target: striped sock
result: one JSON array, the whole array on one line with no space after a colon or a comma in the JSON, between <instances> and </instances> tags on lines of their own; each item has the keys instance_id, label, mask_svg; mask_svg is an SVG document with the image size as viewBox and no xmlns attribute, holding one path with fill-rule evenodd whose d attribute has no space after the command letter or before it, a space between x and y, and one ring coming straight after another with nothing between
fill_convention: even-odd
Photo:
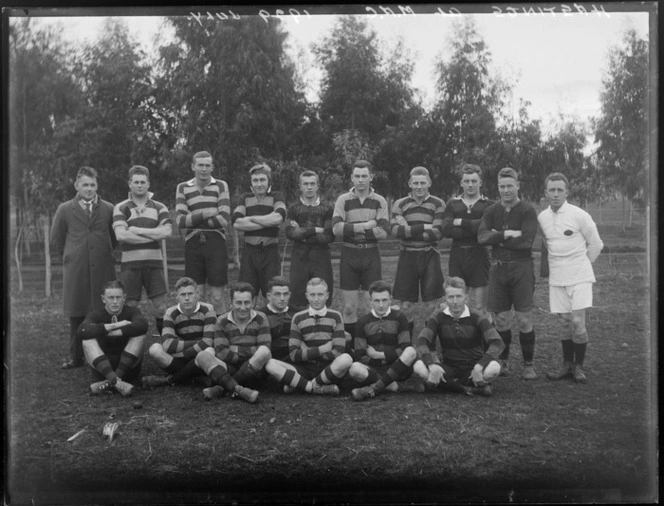
<instances>
[{"instance_id":1,"label":"striped sock","mask_svg":"<svg viewBox=\"0 0 664 506\"><path fill-rule=\"evenodd\" d=\"M113 369L107 356L103 354L94 360L92 364L95 369L102 374L114 385L118 379L117 375Z\"/></svg>"},{"instance_id":2,"label":"striped sock","mask_svg":"<svg viewBox=\"0 0 664 506\"><path fill-rule=\"evenodd\" d=\"M331 366L327 366L313 381L316 381L320 385L337 383L342 379L334 375L332 371Z\"/></svg>"},{"instance_id":3,"label":"striped sock","mask_svg":"<svg viewBox=\"0 0 664 506\"><path fill-rule=\"evenodd\" d=\"M156 318L156 327L159 334L161 336L163 328L163 318Z\"/></svg>"},{"instance_id":4,"label":"striped sock","mask_svg":"<svg viewBox=\"0 0 664 506\"><path fill-rule=\"evenodd\" d=\"M401 359L398 359L389 367L385 374L385 377L381 377L381 379L386 385L394 381L401 381L408 377L408 375L412 372L412 368L404 363Z\"/></svg>"},{"instance_id":5,"label":"striped sock","mask_svg":"<svg viewBox=\"0 0 664 506\"><path fill-rule=\"evenodd\" d=\"M119 378L124 378L125 374L130 370L134 368L138 362L138 357L124 350L121 355L120 360L117 368L116 373Z\"/></svg>"},{"instance_id":6,"label":"striped sock","mask_svg":"<svg viewBox=\"0 0 664 506\"><path fill-rule=\"evenodd\" d=\"M307 391L307 386L309 382L298 373L290 369L287 369L282 378L278 380L281 384L296 388L300 390Z\"/></svg>"},{"instance_id":7,"label":"striped sock","mask_svg":"<svg viewBox=\"0 0 664 506\"><path fill-rule=\"evenodd\" d=\"M408 327L411 338L412 339L414 340L414 335L413 337L414 329L414 321L412 320L408 322Z\"/></svg>"},{"instance_id":8,"label":"striped sock","mask_svg":"<svg viewBox=\"0 0 664 506\"><path fill-rule=\"evenodd\" d=\"M211 377L215 384L222 386L227 390L233 393L235 388L238 384L237 381L230 375L225 367L220 366L216 366L209 372L209 376Z\"/></svg>"},{"instance_id":9,"label":"striped sock","mask_svg":"<svg viewBox=\"0 0 664 506\"><path fill-rule=\"evenodd\" d=\"M532 363L534 355L535 345L535 334L533 329L529 332L519 332L519 339L523 357L525 363Z\"/></svg>"},{"instance_id":10,"label":"striped sock","mask_svg":"<svg viewBox=\"0 0 664 506\"><path fill-rule=\"evenodd\" d=\"M505 345L504 351L501 353L499 358L506 361L509 357L510 346L512 339L512 333L510 329L503 331L498 331L498 332L502 339Z\"/></svg>"}]
</instances>

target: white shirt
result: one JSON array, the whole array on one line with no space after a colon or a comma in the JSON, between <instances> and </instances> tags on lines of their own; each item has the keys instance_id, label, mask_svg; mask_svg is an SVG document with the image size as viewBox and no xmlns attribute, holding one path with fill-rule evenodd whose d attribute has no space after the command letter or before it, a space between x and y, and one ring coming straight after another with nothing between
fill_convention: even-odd
<instances>
[{"instance_id":1,"label":"white shirt","mask_svg":"<svg viewBox=\"0 0 664 506\"><path fill-rule=\"evenodd\" d=\"M557 212L553 212L550 206L538 215L538 221L544 235L548 251L549 271L549 285L554 286L567 286L596 281L591 263L598 257L604 245L599 236L596 225L589 214L577 206L564 202Z\"/></svg>"}]
</instances>

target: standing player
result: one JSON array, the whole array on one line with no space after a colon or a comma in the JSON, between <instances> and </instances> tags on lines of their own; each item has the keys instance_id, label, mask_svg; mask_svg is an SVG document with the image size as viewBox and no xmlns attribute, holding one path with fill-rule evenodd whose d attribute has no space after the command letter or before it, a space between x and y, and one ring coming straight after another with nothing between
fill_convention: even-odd
<instances>
[{"instance_id":1,"label":"standing player","mask_svg":"<svg viewBox=\"0 0 664 506\"><path fill-rule=\"evenodd\" d=\"M465 282L459 277L449 277L445 284L445 309L437 309L427 320L426 325L415 342L421 360L415 363L414 370L426 382L428 387L449 390L470 395L475 394L491 396L492 392L490 385L500 374L500 365L497 360L504 346L499 334L484 314L470 309L467 304L468 298ZM435 351L435 342L437 338L440 345L443 359L441 363Z\"/></svg>"},{"instance_id":2,"label":"standing player","mask_svg":"<svg viewBox=\"0 0 664 506\"><path fill-rule=\"evenodd\" d=\"M185 276L194 279L198 286L201 297L213 304L215 311L219 314L225 312L223 296L223 287L228 283L228 258L225 231L230 219L230 197L227 183L211 176L214 167L212 157L206 150L194 154L192 163L193 179L179 184L176 191L176 222L180 230L185 230ZM205 287L206 281L209 289L206 297Z\"/></svg>"},{"instance_id":3,"label":"standing player","mask_svg":"<svg viewBox=\"0 0 664 506\"><path fill-rule=\"evenodd\" d=\"M409 331L407 317L399 311L391 308L392 299L390 286L380 279L369 286L370 301L372 308L370 313L362 316L357 322L357 335L355 339L355 356L357 361L352 364L348 376L365 387L353 389L351 393L354 400L358 401L373 397L385 390L396 392L400 388L397 382L408 379L413 372L413 365L417 358L417 352L411 345L411 335ZM420 391L424 391L424 385L419 383Z\"/></svg>"},{"instance_id":4,"label":"standing player","mask_svg":"<svg viewBox=\"0 0 664 506\"><path fill-rule=\"evenodd\" d=\"M278 248L278 240L279 228L286 216L286 208L283 196L280 192L271 192L271 168L266 164L259 164L252 167L249 171L251 186L251 192L241 194L240 201L233 214L232 221L235 229L244 232L244 246L240 268L239 280L252 284L257 295L261 290L264 297L267 293L267 283L273 277L280 274L280 264Z\"/></svg>"},{"instance_id":5,"label":"standing player","mask_svg":"<svg viewBox=\"0 0 664 506\"><path fill-rule=\"evenodd\" d=\"M168 309L164 316L164 325L162 335L162 343L154 343L149 349L149 354L161 368L167 372L169 376L144 376L142 380L143 388L182 384L190 381L197 376L203 375L202 371L196 366L195 359L199 352L213 345L216 320L216 315L212 305L201 302L197 284L192 278L184 277L176 282L175 289L178 301L177 305Z\"/></svg>"},{"instance_id":6,"label":"standing player","mask_svg":"<svg viewBox=\"0 0 664 506\"><path fill-rule=\"evenodd\" d=\"M513 168L502 168L498 174L498 187L500 195L500 201L489 206L484 213L478 232L478 244L492 244L492 263L489 276L488 311L495 313L495 325L505 345L501 360L501 367L506 370L512 336L510 327L511 319L510 311L513 305L519 329L519 337L524 363L522 378L526 380L533 380L538 378L533 366L535 339L532 318L533 297L535 285L532 246L537 230L537 213L532 205L519 199L518 193L519 185L517 173Z\"/></svg>"},{"instance_id":7,"label":"standing player","mask_svg":"<svg viewBox=\"0 0 664 506\"><path fill-rule=\"evenodd\" d=\"M336 201L333 216L333 231L336 237L343 241L340 262L340 285L343 296L343 319L346 331L354 338L359 302L358 288L364 289L364 298L369 299L366 291L371 283L381 279L381 262L378 241L386 238L389 232L388 210L386 200L375 192L371 186L374 175L372 166L368 161L358 160L353 167L351 177L353 188L348 192L341 195Z\"/></svg>"},{"instance_id":8,"label":"standing player","mask_svg":"<svg viewBox=\"0 0 664 506\"><path fill-rule=\"evenodd\" d=\"M129 187L130 191L128 199L115 206L113 216L113 228L118 241L122 244L122 253L121 278L127 291L126 302L128 306L135 306L140 302L144 286L149 299L151 299L155 316L157 331L161 335L163 324L163 315L166 309L166 298L167 288L163 271L163 259L160 241L172 235L172 224L168 210L164 204L153 200L150 191L149 171L146 167L135 165L129 169Z\"/></svg>"},{"instance_id":9,"label":"standing player","mask_svg":"<svg viewBox=\"0 0 664 506\"><path fill-rule=\"evenodd\" d=\"M116 279L115 264L113 252L116 242L115 236L112 231L113 205L97 196L98 176L96 169L89 167L81 167L78 171L74 185L77 193L72 200L61 204L55 213L50 234L50 241L54 252L62 252L63 270L63 292L62 296L65 316L69 317L70 327L70 359L62 364L63 369L82 367L84 357L81 341L77 337L77 329L91 310L101 310L103 306L100 297L103 293L103 286L109 281Z\"/></svg>"},{"instance_id":10,"label":"standing player","mask_svg":"<svg viewBox=\"0 0 664 506\"><path fill-rule=\"evenodd\" d=\"M391 224L393 236L402 239L394 286L394 297L401 301L401 307L409 320L409 331L412 336L414 326L412 304L418 301L420 294L427 314L431 313L435 307L437 300L443 296L443 276L440 261L440 254L435 246L442 237L443 213L446 207L442 200L429 194L431 180L427 168L417 166L411 170L409 179L410 195L397 200L393 207Z\"/></svg>"},{"instance_id":11,"label":"standing player","mask_svg":"<svg viewBox=\"0 0 664 506\"><path fill-rule=\"evenodd\" d=\"M444 214L443 235L453 239L449 261L449 276L462 278L465 282L475 306L478 311L486 311L490 262L486 246L478 244L478 231L484 211L493 203L479 192L482 184L482 171L477 165L465 164L461 169L461 177L460 182L463 192L460 196L450 199L447 203Z\"/></svg>"},{"instance_id":12,"label":"standing player","mask_svg":"<svg viewBox=\"0 0 664 506\"><path fill-rule=\"evenodd\" d=\"M258 397L258 392L243 385L257 388L267 380L267 374L264 369L266 363L271 357L271 337L267 317L262 313L254 310L255 294L253 287L244 281L230 284L231 311L218 318L213 347L199 353L196 358L196 363L216 384L202 391L206 400L222 397L225 389L232 394L233 398L238 398L254 404Z\"/></svg>"},{"instance_id":13,"label":"standing player","mask_svg":"<svg viewBox=\"0 0 664 506\"><path fill-rule=\"evenodd\" d=\"M563 325L562 337L563 365L559 371L547 374L547 378L554 380L573 377L576 382L586 383L587 378L583 370L583 365L588 339L586 327L586 309L592 306L592 284L596 281L592 266L604 246L592 217L586 212L578 207L568 203L569 183L565 175L557 172L549 175L545 181L545 190L550 206L539 214L538 220L543 233L546 246L542 251L548 253L550 310L561 318Z\"/></svg>"},{"instance_id":14,"label":"standing player","mask_svg":"<svg viewBox=\"0 0 664 506\"><path fill-rule=\"evenodd\" d=\"M94 381L90 386L92 394L98 394L113 388L125 396L131 395L133 388L132 382L139 378L144 351L145 335L148 329L148 323L137 307L125 305L125 292L123 284L119 281L111 281L105 285L102 297L103 309L90 312L78 329L78 336L81 341L86 359L91 368Z\"/></svg>"},{"instance_id":15,"label":"standing player","mask_svg":"<svg viewBox=\"0 0 664 506\"><path fill-rule=\"evenodd\" d=\"M289 342L289 362L273 359L266 364L266 370L275 380L284 385L284 392L289 393L297 389L313 394L330 395L339 395L338 385L345 376L352 363L351 355L344 353L346 341L341 314L327 307L326 304L329 294L326 282L320 278L313 278L307 283L306 296L309 302L309 308L298 313L293 317Z\"/></svg>"},{"instance_id":16,"label":"standing player","mask_svg":"<svg viewBox=\"0 0 664 506\"><path fill-rule=\"evenodd\" d=\"M287 213L287 226L285 232L287 237L293 241L290 268L290 283L292 290L292 303L301 308L306 306L305 288L308 280L314 277L319 277L325 280L330 290L329 306L333 295L333 275L330 251L330 244L334 239L332 231L332 207L327 204L321 202L319 191L319 177L315 172L307 170L300 175L300 184L301 196L300 201L289 206Z\"/></svg>"}]
</instances>

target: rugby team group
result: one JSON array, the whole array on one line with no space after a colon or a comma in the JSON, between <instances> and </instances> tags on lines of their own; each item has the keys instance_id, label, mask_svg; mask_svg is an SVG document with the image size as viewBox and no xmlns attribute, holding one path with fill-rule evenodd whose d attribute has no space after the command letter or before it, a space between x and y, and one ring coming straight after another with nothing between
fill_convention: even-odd
<instances>
[{"instance_id":1,"label":"rugby team group","mask_svg":"<svg viewBox=\"0 0 664 506\"><path fill-rule=\"evenodd\" d=\"M413 376L412 391L445 390L466 395L492 396L492 383L500 376L516 372L508 361L515 317L523 363L519 371L524 381L539 378L533 364L535 337L532 316L535 276L532 248L538 228L543 232L542 275L549 278L550 311L560 317L563 366L545 374L548 379L587 382L583 366L588 338L585 321L586 309L592 306L593 263L604 247L590 214L567 202L569 182L563 173L552 173L545 179L545 195L550 205L538 215L534 207L519 198L519 176L513 168L503 168L496 175L500 199L494 203L481 194L482 170L468 163L460 169L460 193L446 202L430 194L430 171L418 165L409 172L410 194L395 201L390 214L386 199L372 189L374 170L370 162L358 159L351 171L352 188L329 205L320 198L318 174L308 169L299 175L300 200L287 207L281 192L272 190L271 168L263 163L249 169L250 191L242 194L232 213L228 184L212 175L214 167L211 153L201 150L192 158L193 179L177 185L175 220L185 239L185 276L175 282L176 306L166 308L168 288L164 275L163 239L173 235L171 216L166 206L151 197L149 169L135 164L128 170L129 197L115 206L99 197L96 169L80 167L75 181L76 197L58 207L51 230L51 247L62 254L64 314L70 319L70 358L61 367L69 369L87 365L92 373L91 394L118 392L128 397L139 380L144 388L198 382L206 400L227 396L255 404L261 387L323 395L340 395L339 387L351 389L351 398L358 401L403 388L399 383ZM138 306L144 287L151 304L159 340L146 352L166 374L140 377L149 325ZM394 286L382 278L379 242L390 235L401 241ZM244 233L238 282L228 283L227 227ZM336 239L342 242L338 276L343 302L342 311L332 310L333 271L329 245ZM292 241L289 279L281 275L278 235L284 224L286 237ZM444 281L437 244L444 237L452 238L448 278ZM415 306L420 300L427 316L422 329L414 336ZM116 280L114 247L122 244L120 280ZM264 304L255 308L259 293Z\"/></svg>"}]
</instances>

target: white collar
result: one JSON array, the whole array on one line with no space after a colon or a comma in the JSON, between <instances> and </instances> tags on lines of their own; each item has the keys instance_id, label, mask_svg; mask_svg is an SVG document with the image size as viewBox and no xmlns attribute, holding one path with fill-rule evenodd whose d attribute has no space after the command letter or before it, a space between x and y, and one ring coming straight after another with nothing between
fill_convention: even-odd
<instances>
[{"instance_id":1,"label":"white collar","mask_svg":"<svg viewBox=\"0 0 664 506\"><path fill-rule=\"evenodd\" d=\"M309 314L309 316L314 317L314 316L325 317L327 313L327 308L325 305L325 307L319 310L314 310L314 309L310 307L308 308Z\"/></svg>"},{"instance_id":2,"label":"white collar","mask_svg":"<svg viewBox=\"0 0 664 506\"><path fill-rule=\"evenodd\" d=\"M458 319L464 318L470 316L470 311L468 306L464 304L464 310ZM454 318L449 309L449 307L446 307L443 311L445 314Z\"/></svg>"},{"instance_id":3,"label":"white collar","mask_svg":"<svg viewBox=\"0 0 664 506\"><path fill-rule=\"evenodd\" d=\"M372 307L371 311L372 315L377 318L384 318L388 316L391 312L391 305L383 316L378 316L374 309Z\"/></svg>"},{"instance_id":4,"label":"white collar","mask_svg":"<svg viewBox=\"0 0 664 506\"><path fill-rule=\"evenodd\" d=\"M549 207L550 211L555 214L564 213L566 210L568 203L566 199L560 207L559 207L557 211L554 211L550 205Z\"/></svg>"},{"instance_id":5,"label":"white collar","mask_svg":"<svg viewBox=\"0 0 664 506\"><path fill-rule=\"evenodd\" d=\"M278 310L270 303L268 303L267 306L268 309L274 313L284 313L288 312L289 307L287 305L286 308L283 310Z\"/></svg>"},{"instance_id":6,"label":"white collar","mask_svg":"<svg viewBox=\"0 0 664 506\"><path fill-rule=\"evenodd\" d=\"M233 323L237 325L238 325L238 323L233 317L233 312L231 309L228 313L227 319ZM256 317L257 313L254 309L251 309L249 318L247 321L248 324L250 322Z\"/></svg>"},{"instance_id":7,"label":"white collar","mask_svg":"<svg viewBox=\"0 0 664 506\"><path fill-rule=\"evenodd\" d=\"M193 314L199 311L201 306L200 302L198 302L196 307L194 311L190 314ZM177 306L179 310L182 314L186 314L178 302L178 306Z\"/></svg>"},{"instance_id":8,"label":"white collar","mask_svg":"<svg viewBox=\"0 0 664 506\"><path fill-rule=\"evenodd\" d=\"M154 195L154 193L152 192L148 192L147 194L147 198L146 205L148 201L151 200ZM136 204L136 202L134 200L131 192L129 192L128 195L128 199L134 203Z\"/></svg>"},{"instance_id":9,"label":"white collar","mask_svg":"<svg viewBox=\"0 0 664 506\"><path fill-rule=\"evenodd\" d=\"M185 183L189 186L194 186L196 183L196 179L195 177ZM207 184L211 184L216 182L215 178L211 176L210 182Z\"/></svg>"},{"instance_id":10,"label":"white collar","mask_svg":"<svg viewBox=\"0 0 664 506\"><path fill-rule=\"evenodd\" d=\"M310 207L319 206L321 201L320 198L320 196L317 196L315 200L312 204L307 203L303 198L304 197L300 197L300 200L303 205Z\"/></svg>"}]
</instances>

